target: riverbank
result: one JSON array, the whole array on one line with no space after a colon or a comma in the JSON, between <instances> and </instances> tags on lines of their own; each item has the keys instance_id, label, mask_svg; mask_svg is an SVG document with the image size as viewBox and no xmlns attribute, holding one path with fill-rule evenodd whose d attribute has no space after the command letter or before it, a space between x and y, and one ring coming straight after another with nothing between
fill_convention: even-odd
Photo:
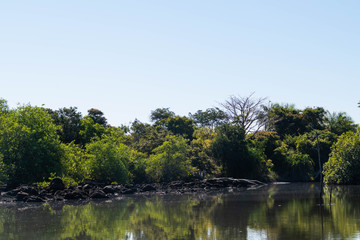
<instances>
[{"instance_id":1,"label":"riverbank","mask_svg":"<svg viewBox=\"0 0 360 240\"><path fill-rule=\"evenodd\" d=\"M221 178L198 180L190 182L178 181L167 183L139 184L127 185L108 185L96 183L90 183L74 187L65 188L64 184L60 178L56 178L51 181L49 186L44 188L30 185L25 185L12 189L6 189L4 185L0 190L1 194L0 198L0 202L14 202L18 201L25 202L46 202L57 201L80 200L102 199L118 197L122 195L127 195L132 194L136 195L153 194L185 194L204 193L218 191L234 192L250 188L257 188L266 185L266 184L256 180L225 178Z\"/></svg>"}]
</instances>

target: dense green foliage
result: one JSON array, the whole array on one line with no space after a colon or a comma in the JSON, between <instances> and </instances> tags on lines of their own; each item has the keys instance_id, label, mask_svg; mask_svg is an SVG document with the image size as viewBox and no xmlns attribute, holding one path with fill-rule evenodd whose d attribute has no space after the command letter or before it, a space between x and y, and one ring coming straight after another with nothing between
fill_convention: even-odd
<instances>
[{"instance_id":1,"label":"dense green foliage","mask_svg":"<svg viewBox=\"0 0 360 240\"><path fill-rule=\"evenodd\" d=\"M96 181L110 183L114 181L121 183L127 183L129 178L128 165L130 158L130 148L121 142L122 138L122 133L112 129L111 133L105 134L99 139L95 139L91 142L86 145L86 152L88 155L87 165L89 173L89 178Z\"/></svg>"},{"instance_id":2,"label":"dense green foliage","mask_svg":"<svg viewBox=\"0 0 360 240\"><path fill-rule=\"evenodd\" d=\"M245 139L245 130L237 125L224 124L217 129L217 136L215 140L212 145L213 154L218 161L223 167L225 175L238 178L255 178L261 176L259 173L262 169L261 162L261 158L257 157L253 152L249 150L247 143Z\"/></svg>"},{"instance_id":3,"label":"dense green foliage","mask_svg":"<svg viewBox=\"0 0 360 240\"><path fill-rule=\"evenodd\" d=\"M108 124L103 112L92 107L84 118L76 107L62 108L55 110L27 105L11 109L5 99L0 99L0 181L12 184L42 182L52 176L59 176L76 183L82 183L88 181L127 183L155 182L224 176L265 180L300 181L309 181L319 179L320 169L319 162L325 165L325 178L328 183L358 183L357 167L359 156L356 155L360 140L357 133L358 126L344 113L330 113L319 107L299 109L292 105L271 104L267 106L263 105L264 98L255 100L250 97L242 98L233 96L223 104L223 108L209 108L204 111L200 110L188 116L178 116L168 108L159 108L152 111L150 117L151 123L143 123L136 119L128 126L114 127Z\"/></svg>"},{"instance_id":4,"label":"dense green foliage","mask_svg":"<svg viewBox=\"0 0 360 240\"><path fill-rule=\"evenodd\" d=\"M342 184L360 184L360 129L356 132L349 132L340 136L336 144L332 147L332 151L329 160L324 167L325 178L325 182L331 183Z\"/></svg>"},{"instance_id":5,"label":"dense green foliage","mask_svg":"<svg viewBox=\"0 0 360 240\"><path fill-rule=\"evenodd\" d=\"M183 179L190 177L193 174L194 170L188 157L189 147L187 143L187 140L180 136L170 136L162 145L153 150L153 153L148 160L148 167L146 170L150 177L156 182L165 181L165 182Z\"/></svg>"},{"instance_id":6,"label":"dense green foliage","mask_svg":"<svg viewBox=\"0 0 360 240\"><path fill-rule=\"evenodd\" d=\"M2 155L3 175L7 175L7 180L12 184L27 183L39 181L50 176L50 173L61 173L61 160L63 156L63 150L60 145L59 136L56 134L58 129L50 117L44 109L38 107L34 107L26 105L0 115L0 154Z\"/></svg>"}]
</instances>

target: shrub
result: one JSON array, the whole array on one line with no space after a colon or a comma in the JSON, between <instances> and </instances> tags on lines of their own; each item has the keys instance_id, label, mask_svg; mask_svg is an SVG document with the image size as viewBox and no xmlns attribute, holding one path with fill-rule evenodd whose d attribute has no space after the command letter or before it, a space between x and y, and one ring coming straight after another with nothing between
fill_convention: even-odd
<instances>
[{"instance_id":1,"label":"shrub","mask_svg":"<svg viewBox=\"0 0 360 240\"><path fill-rule=\"evenodd\" d=\"M73 142L72 142L68 144L63 144L64 152L64 157L62 161L63 177L71 178L75 181L78 182L82 182L88 177L87 174L88 173L87 166L88 157L85 151L78 145L77 145Z\"/></svg>"},{"instance_id":2,"label":"shrub","mask_svg":"<svg viewBox=\"0 0 360 240\"><path fill-rule=\"evenodd\" d=\"M63 156L63 151L57 133L58 127L54 124L49 114L43 108L26 105L0 115L0 152L3 156L3 164L10 184L30 183L37 182L49 177L51 172L61 174L61 159Z\"/></svg>"},{"instance_id":3,"label":"shrub","mask_svg":"<svg viewBox=\"0 0 360 240\"><path fill-rule=\"evenodd\" d=\"M212 151L214 156L217 160L223 167L225 175L232 177L243 178L262 178L262 160L259 155L256 151L249 150L247 143L245 139L245 131L239 126L225 124L217 128L216 134L216 138L212 144Z\"/></svg>"},{"instance_id":4,"label":"shrub","mask_svg":"<svg viewBox=\"0 0 360 240\"><path fill-rule=\"evenodd\" d=\"M337 142L333 145L329 160L324 166L324 180L326 183L345 184L360 184L360 177L359 173L360 169L360 130L357 130L357 133L349 132L340 136Z\"/></svg>"},{"instance_id":5,"label":"shrub","mask_svg":"<svg viewBox=\"0 0 360 240\"><path fill-rule=\"evenodd\" d=\"M130 157L130 148L121 142L122 140L122 135L119 129L114 129L109 132L103 135L101 139L96 138L91 142L86 145L86 151L88 159L87 162L87 168L90 179L97 181L109 183L116 181L120 184L129 182L129 178L128 165Z\"/></svg>"},{"instance_id":6,"label":"shrub","mask_svg":"<svg viewBox=\"0 0 360 240\"><path fill-rule=\"evenodd\" d=\"M153 180L157 182L162 181L172 181L177 180L184 179L191 176L195 169L191 166L191 162L187 155L188 155L189 147L186 140L181 136L169 136L168 140L166 141L160 146L153 150L153 153L148 160L146 172Z\"/></svg>"}]
</instances>

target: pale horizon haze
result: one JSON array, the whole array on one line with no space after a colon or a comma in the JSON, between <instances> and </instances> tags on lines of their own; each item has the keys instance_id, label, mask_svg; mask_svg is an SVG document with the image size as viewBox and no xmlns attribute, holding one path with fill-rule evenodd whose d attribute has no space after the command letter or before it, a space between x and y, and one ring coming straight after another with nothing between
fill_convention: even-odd
<instances>
[{"instance_id":1,"label":"pale horizon haze","mask_svg":"<svg viewBox=\"0 0 360 240\"><path fill-rule=\"evenodd\" d=\"M296 108L322 107L331 112L346 112L356 123L360 123L359 93L360 85L360 1L355 1L175 1L1 1L0 7L0 98L5 98L13 109L18 103L35 105L55 109L74 106L85 116L91 107L103 111L110 124L116 126L123 124L127 125L136 118L148 123L151 110L167 106L179 116L213 107L217 107L231 95L246 97L255 92L254 97L267 97L271 102L295 104Z\"/></svg>"}]
</instances>

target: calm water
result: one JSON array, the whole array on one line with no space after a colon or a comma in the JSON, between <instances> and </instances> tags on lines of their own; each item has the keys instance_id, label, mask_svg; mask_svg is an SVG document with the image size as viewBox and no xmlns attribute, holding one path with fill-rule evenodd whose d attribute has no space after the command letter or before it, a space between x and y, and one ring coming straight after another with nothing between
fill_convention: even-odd
<instances>
[{"instance_id":1,"label":"calm water","mask_svg":"<svg viewBox=\"0 0 360 240\"><path fill-rule=\"evenodd\" d=\"M40 205L12 205L0 204L0 239L24 239L28 240L37 239L127 239L131 240L140 239L222 239L226 240L235 239L346 239L360 239L360 186L354 186L325 188L324 197L320 202L319 193L319 186L314 184L288 184L286 185L271 185L258 189L235 193L205 195L128 197L106 202L94 202L78 205L54 205L50 204Z\"/></svg>"}]
</instances>

